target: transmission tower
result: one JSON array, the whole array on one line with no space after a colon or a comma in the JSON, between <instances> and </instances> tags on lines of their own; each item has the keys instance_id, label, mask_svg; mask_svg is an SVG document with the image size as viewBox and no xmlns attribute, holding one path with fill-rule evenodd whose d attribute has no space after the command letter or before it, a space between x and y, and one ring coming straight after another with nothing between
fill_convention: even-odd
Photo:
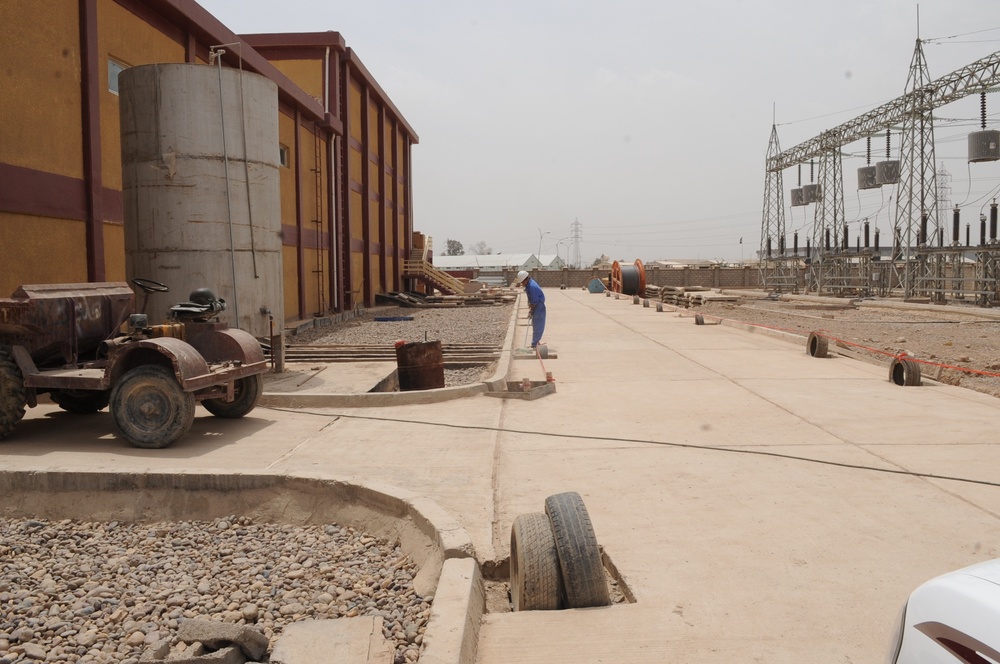
<instances>
[{"instance_id":1,"label":"transmission tower","mask_svg":"<svg viewBox=\"0 0 1000 664\"><path fill-rule=\"evenodd\" d=\"M769 258L769 249L778 246L778 240L785 235L785 212L783 202L783 186L782 171L766 171L760 243L760 259ZM781 153L779 141L775 125L773 123L767 154L767 159L771 159Z\"/></svg>"},{"instance_id":2,"label":"transmission tower","mask_svg":"<svg viewBox=\"0 0 1000 664\"><path fill-rule=\"evenodd\" d=\"M581 261L580 254L580 246L582 239L582 224L576 219L571 226L572 252L571 261L571 266L576 269L579 269Z\"/></svg>"},{"instance_id":3,"label":"transmission tower","mask_svg":"<svg viewBox=\"0 0 1000 664\"><path fill-rule=\"evenodd\" d=\"M921 41L918 37L911 62L907 83L907 105L902 112L903 128L901 140L901 158L895 226L900 230L907 252L907 267L904 283L904 297L912 297L916 292L921 281L929 275L924 274L927 265L922 261L912 261L914 249L928 244L927 232L928 220L937 221L937 192L935 176L935 160L932 110L935 106L935 89L929 75Z\"/></svg>"},{"instance_id":4,"label":"transmission tower","mask_svg":"<svg viewBox=\"0 0 1000 664\"><path fill-rule=\"evenodd\" d=\"M767 290L777 292L798 290L798 256L790 255L786 250L785 225L785 212L783 202L783 184L782 171L766 171L759 256L758 263L762 286ZM767 155L768 160L781 153L780 147L775 124L773 124Z\"/></svg>"}]
</instances>

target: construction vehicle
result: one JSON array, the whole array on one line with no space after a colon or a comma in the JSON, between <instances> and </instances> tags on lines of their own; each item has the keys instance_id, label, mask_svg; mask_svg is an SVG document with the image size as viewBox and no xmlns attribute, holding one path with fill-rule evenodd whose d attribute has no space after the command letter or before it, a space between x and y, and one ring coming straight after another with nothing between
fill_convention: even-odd
<instances>
[{"instance_id":1,"label":"construction vehicle","mask_svg":"<svg viewBox=\"0 0 1000 664\"><path fill-rule=\"evenodd\" d=\"M259 342L247 332L230 328L218 318L227 305L207 288L195 289L187 301L171 307L166 324L150 325L146 313L135 313L135 292L124 282L20 286L9 298L0 298L0 440L10 435L28 408L37 406L39 396L46 393L57 406L72 413L95 413L108 406L116 431L135 448L164 448L185 435L192 425L197 401L218 418L240 418L252 411L260 397L267 365ZM132 281L144 294L142 311L151 292L168 292L166 284L136 277Z\"/></svg>"}]
</instances>

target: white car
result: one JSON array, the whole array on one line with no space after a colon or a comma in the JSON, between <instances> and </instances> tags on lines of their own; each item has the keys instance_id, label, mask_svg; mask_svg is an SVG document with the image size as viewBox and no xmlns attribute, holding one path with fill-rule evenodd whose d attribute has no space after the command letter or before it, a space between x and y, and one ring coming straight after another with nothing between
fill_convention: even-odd
<instances>
[{"instance_id":1,"label":"white car","mask_svg":"<svg viewBox=\"0 0 1000 664\"><path fill-rule=\"evenodd\" d=\"M1000 664L1000 558L957 570L935 578L923 584L911 593L897 621L886 660L887 664Z\"/></svg>"}]
</instances>

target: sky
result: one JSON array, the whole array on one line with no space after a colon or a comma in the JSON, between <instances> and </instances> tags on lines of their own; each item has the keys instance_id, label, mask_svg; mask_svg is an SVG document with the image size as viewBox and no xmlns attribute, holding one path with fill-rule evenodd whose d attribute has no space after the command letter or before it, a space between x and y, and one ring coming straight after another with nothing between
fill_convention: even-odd
<instances>
[{"instance_id":1,"label":"sky","mask_svg":"<svg viewBox=\"0 0 1000 664\"><path fill-rule=\"evenodd\" d=\"M702 3L671 0L496 0L417 0L199 0L203 6L236 33L338 31L420 137L412 150L414 229L432 237L438 254L452 238L467 248L482 241L495 253L552 253L587 266L603 254L620 261L699 258L732 261L752 258L760 246L766 157L773 124L785 151L903 94L919 33L931 78L938 78L1000 50L1000 4L995 0L925 0L918 3L900 0L714 0ZM950 203L962 207L963 223L975 219L1000 189L1000 162L967 164L967 134L980 130L980 99L976 94L935 110L936 162L950 174ZM843 147L845 218L856 229L866 219L890 234L894 215L891 188L858 192L856 170L867 163L863 141ZM799 185L797 168L783 171L787 233L811 234L815 205L791 208L788 190ZM987 95L987 129L1000 129L1000 95ZM871 163L885 159L885 138L873 140ZM891 158L898 159L898 142L893 141ZM808 165L801 180L809 183Z\"/></svg>"}]
</instances>

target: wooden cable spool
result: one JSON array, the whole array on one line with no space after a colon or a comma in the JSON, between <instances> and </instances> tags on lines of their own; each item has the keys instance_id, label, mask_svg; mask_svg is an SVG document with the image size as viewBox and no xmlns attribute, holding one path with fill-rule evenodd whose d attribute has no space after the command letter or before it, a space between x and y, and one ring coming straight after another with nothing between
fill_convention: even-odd
<instances>
[{"instance_id":1,"label":"wooden cable spool","mask_svg":"<svg viewBox=\"0 0 1000 664\"><path fill-rule=\"evenodd\" d=\"M644 267L640 259L636 259L633 265L622 266L618 261L613 261L610 280L611 284L611 291L619 294L644 296L646 288L646 277Z\"/></svg>"}]
</instances>

